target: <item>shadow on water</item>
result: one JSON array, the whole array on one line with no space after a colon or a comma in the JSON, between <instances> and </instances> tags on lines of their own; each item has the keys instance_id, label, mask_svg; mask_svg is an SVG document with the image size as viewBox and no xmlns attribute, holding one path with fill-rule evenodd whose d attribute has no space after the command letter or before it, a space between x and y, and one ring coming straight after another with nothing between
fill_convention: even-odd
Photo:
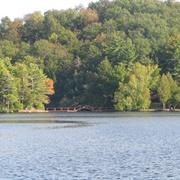
<instances>
[{"instance_id":1,"label":"shadow on water","mask_svg":"<svg viewBox=\"0 0 180 180\"><path fill-rule=\"evenodd\" d=\"M47 127L46 129L51 129L68 128L74 128L85 127L90 126L90 124L86 122L80 121L73 121L57 120L0 120L0 124L59 124L60 126Z\"/></svg>"}]
</instances>

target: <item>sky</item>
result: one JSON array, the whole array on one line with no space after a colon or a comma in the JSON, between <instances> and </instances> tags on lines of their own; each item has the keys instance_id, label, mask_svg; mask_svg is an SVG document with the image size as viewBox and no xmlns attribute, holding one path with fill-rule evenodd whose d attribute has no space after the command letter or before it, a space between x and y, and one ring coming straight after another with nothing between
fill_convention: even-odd
<instances>
[{"instance_id":1,"label":"sky","mask_svg":"<svg viewBox=\"0 0 180 180\"><path fill-rule=\"evenodd\" d=\"M8 16L12 21L16 18L22 18L27 14L32 13L36 11L41 11L42 14L47 11L53 9L60 10L64 9L65 10L69 8L74 8L79 5L81 4L85 7L87 7L90 2L95 2L98 0L43 0L5 0L0 6L0 19L1 19L6 16Z\"/></svg>"}]
</instances>

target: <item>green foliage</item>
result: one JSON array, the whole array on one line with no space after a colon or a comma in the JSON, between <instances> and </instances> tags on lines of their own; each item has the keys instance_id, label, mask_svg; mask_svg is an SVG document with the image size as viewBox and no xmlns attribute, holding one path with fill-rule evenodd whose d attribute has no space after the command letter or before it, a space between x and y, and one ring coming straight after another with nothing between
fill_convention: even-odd
<instances>
[{"instance_id":1,"label":"green foliage","mask_svg":"<svg viewBox=\"0 0 180 180\"><path fill-rule=\"evenodd\" d=\"M34 108L38 109L39 108L41 109L43 106L43 104L47 104L48 103L48 99L47 95L48 93L48 89L46 85L46 83L47 79L45 75L44 75L42 70L38 68L39 67L35 64L30 63L29 66L30 70L29 71L28 78L29 84L28 88L29 90L27 104L28 108Z\"/></svg>"},{"instance_id":2,"label":"green foliage","mask_svg":"<svg viewBox=\"0 0 180 180\"><path fill-rule=\"evenodd\" d=\"M108 59L112 59L110 60L114 63L112 64L117 64L120 62L122 62L129 65L133 63L133 62L136 58L136 53L134 44L133 44L131 39L127 37L125 33L121 31L122 32L118 32L111 34L108 35L105 40L104 50L106 55L107 55ZM111 44L110 46L108 45Z\"/></svg>"},{"instance_id":3,"label":"green foliage","mask_svg":"<svg viewBox=\"0 0 180 180\"><path fill-rule=\"evenodd\" d=\"M46 85L47 79L45 75L44 75L42 70L38 68L38 65L30 63L29 63L27 67L25 64L21 63L16 63L16 64L12 66L11 64L7 63L8 59L4 59L0 59L0 108L0 112L4 112L19 111L20 109L27 108L39 108L43 109L44 108L44 104L48 103L48 98L49 90L47 84Z\"/></svg>"},{"instance_id":4,"label":"green foliage","mask_svg":"<svg viewBox=\"0 0 180 180\"><path fill-rule=\"evenodd\" d=\"M40 39L43 38L44 34L43 29L44 28L43 25L44 16L39 12L35 11L37 12L32 13L34 14L29 14L24 17L25 24L24 25L22 28L21 33L22 31L22 40L26 42L31 44Z\"/></svg>"},{"instance_id":5,"label":"green foliage","mask_svg":"<svg viewBox=\"0 0 180 180\"><path fill-rule=\"evenodd\" d=\"M91 2L87 8L80 6L73 9L63 10L49 10L42 15L39 11L25 15L23 19L16 19L12 21L7 17L1 18L0 29L0 70L1 74L0 81L0 111L17 111L22 108L42 108L45 104L50 102L49 106L88 104L94 106L115 106L118 110L123 109L127 110L144 108L148 108L150 101L150 94L159 92L161 101L175 107L179 105L180 63L180 2L152 0L100 0L96 2ZM55 93L51 96L46 92L47 88L45 84L47 77L53 79L55 83L54 86ZM168 86L170 83L170 95L162 95L168 93L163 92L163 86ZM163 84L161 76L164 73L168 82ZM168 71L173 76L168 75Z\"/></svg>"},{"instance_id":6,"label":"green foliage","mask_svg":"<svg viewBox=\"0 0 180 180\"><path fill-rule=\"evenodd\" d=\"M18 109L21 108L20 104L18 105L17 89L15 81L15 79L8 69L9 67L7 68L4 61L6 61L6 59L0 59L0 105L0 112L7 112L20 110Z\"/></svg>"},{"instance_id":7,"label":"green foliage","mask_svg":"<svg viewBox=\"0 0 180 180\"><path fill-rule=\"evenodd\" d=\"M166 74L168 81L170 87L171 97L172 98L168 99L168 103L169 105L174 107L174 108L178 105L180 104L180 87L178 85L177 81L176 81L173 79L171 74L169 73L167 73L167 76Z\"/></svg>"},{"instance_id":8,"label":"green foliage","mask_svg":"<svg viewBox=\"0 0 180 180\"><path fill-rule=\"evenodd\" d=\"M165 104L168 100L169 99L171 98L171 93L170 84L168 80L166 75L163 74L161 78L160 83L158 90L159 97L161 102L163 103L163 109L165 109Z\"/></svg>"},{"instance_id":9,"label":"green foliage","mask_svg":"<svg viewBox=\"0 0 180 180\"><path fill-rule=\"evenodd\" d=\"M115 105L114 105L116 110L128 110L147 109L150 105L151 101L150 100L150 90L153 90L155 85L158 83L159 78L159 74L154 72L158 71L158 67L150 65L148 66L141 65L140 63L135 63L134 65L130 67L125 69L121 63L120 66L121 72L121 77L117 91L115 91L114 98Z\"/></svg>"},{"instance_id":10,"label":"green foliage","mask_svg":"<svg viewBox=\"0 0 180 180\"><path fill-rule=\"evenodd\" d=\"M163 104L163 108L165 109L165 104L167 103L171 109L172 107L174 108L178 105L180 104L180 94L179 92L180 88L177 82L178 81L175 81L172 77L172 76L169 72L165 75L164 73L161 78L159 87L158 88L158 92L160 100Z\"/></svg>"},{"instance_id":11,"label":"green foliage","mask_svg":"<svg viewBox=\"0 0 180 180\"><path fill-rule=\"evenodd\" d=\"M128 83L119 83L119 87L118 91L116 91L114 96L115 108L117 110L131 110L146 109L149 107L150 103L150 92L148 88L141 82L139 81L135 75L132 75L129 80Z\"/></svg>"},{"instance_id":12,"label":"green foliage","mask_svg":"<svg viewBox=\"0 0 180 180\"><path fill-rule=\"evenodd\" d=\"M102 33L102 24L100 23L93 23L93 24L86 27L85 27L80 35L80 39L81 38L85 40L88 39L88 40L92 40L96 38L101 31Z\"/></svg>"},{"instance_id":13,"label":"green foliage","mask_svg":"<svg viewBox=\"0 0 180 180\"><path fill-rule=\"evenodd\" d=\"M103 104L107 106L112 106L113 98L113 94L116 89L117 89L118 85L118 81L115 77L115 71L111 65L108 59L106 58L99 64L98 69L98 75L99 91L100 91L102 95L101 94L103 101L102 105Z\"/></svg>"},{"instance_id":14,"label":"green foliage","mask_svg":"<svg viewBox=\"0 0 180 180\"><path fill-rule=\"evenodd\" d=\"M166 65L166 70L170 72L176 80L180 83L180 33L177 34L169 38L167 43L166 46L166 50L165 55L167 58L166 63L165 61Z\"/></svg>"},{"instance_id":15,"label":"green foliage","mask_svg":"<svg viewBox=\"0 0 180 180\"><path fill-rule=\"evenodd\" d=\"M12 41L5 40L1 40L3 41L0 41L0 50L1 54L0 57L2 58L6 57L13 58L16 54L16 48Z\"/></svg>"}]
</instances>

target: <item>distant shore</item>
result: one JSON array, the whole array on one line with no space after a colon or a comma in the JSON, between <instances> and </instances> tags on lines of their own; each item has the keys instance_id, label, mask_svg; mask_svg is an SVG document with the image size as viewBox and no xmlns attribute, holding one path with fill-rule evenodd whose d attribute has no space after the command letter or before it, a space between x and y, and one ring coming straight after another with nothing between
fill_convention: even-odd
<instances>
[{"instance_id":1,"label":"distant shore","mask_svg":"<svg viewBox=\"0 0 180 180\"><path fill-rule=\"evenodd\" d=\"M180 109L140 109L139 112L180 112Z\"/></svg>"},{"instance_id":2,"label":"distant shore","mask_svg":"<svg viewBox=\"0 0 180 180\"><path fill-rule=\"evenodd\" d=\"M180 109L163 109L165 110L161 109L139 109L141 110L128 111L131 112L180 112ZM19 113L42 113L46 112L48 113L49 111L47 110L35 109L29 110L23 109L25 110L20 110ZM117 111L113 110L115 111L110 111L113 112L119 112ZM105 112L111 112L109 111L102 111ZM118 111L121 112L126 112L124 111ZM51 112L52 112L51 110L50 113ZM55 110L54 112L56 112ZM89 112L91 112L90 110Z\"/></svg>"}]
</instances>

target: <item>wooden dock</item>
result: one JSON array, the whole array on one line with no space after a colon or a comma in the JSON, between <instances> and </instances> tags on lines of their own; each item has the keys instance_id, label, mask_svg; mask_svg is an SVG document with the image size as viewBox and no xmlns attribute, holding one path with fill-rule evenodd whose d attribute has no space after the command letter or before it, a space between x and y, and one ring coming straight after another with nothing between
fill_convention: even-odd
<instances>
[{"instance_id":1,"label":"wooden dock","mask_svg":"<svg viewBox=\"0 0 180 180\"><path fill-rule=\"evenodd\" d=\"M54 108L48 107L50 108L46 108L46 111L51 112L76 112L78 111L74 108L69 107L71 108L68 107L59 107L61 108L57 107L52 107Z\"/></svg>"},{"instance_id":2,"label":"wooden dock","mask_svg":"<svg viewBox=\"0 0 180 180\"><path fill-rule=\"evenodd\" d=\"M98 112L110 112L114 111L114 108L105 107L101 107L95 108L91 106L87 105L78 105L80 106L72 107L50 107L46 108L46 111L49 112L78 112L83 111Z\"/></svg>"}]
</instances>

